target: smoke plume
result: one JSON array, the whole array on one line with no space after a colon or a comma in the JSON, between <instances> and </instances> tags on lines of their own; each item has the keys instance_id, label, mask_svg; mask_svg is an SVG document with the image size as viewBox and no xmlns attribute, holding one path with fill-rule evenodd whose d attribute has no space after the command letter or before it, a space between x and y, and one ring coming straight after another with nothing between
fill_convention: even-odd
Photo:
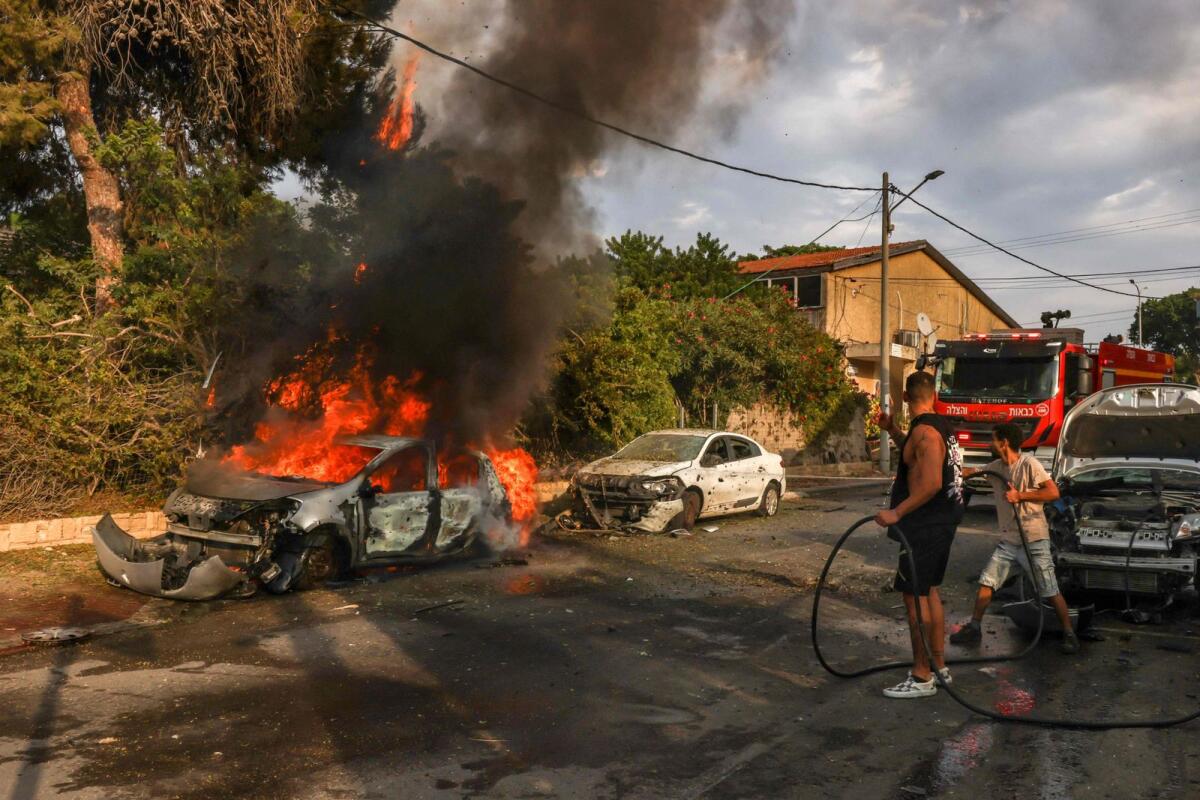
<instances>
[{"instance_id":1,"label":"smoke plume","mask_svg":"<svg viewBox=\"0 0 1200 800\"><path fill-rule=\"evenodd\" d=\"M330 172L354 199L342 225L347 246L313 277L311 295L292 304L298 312L273 336L263 335L257 353L241 361L226 386L247 391L294 367L296 359L319 343L326 357L312 382L349 371L365 348L374 379L395 376L414 385L432 403L426 434L466 443L506 436L544 377L550 351L558 337L564 294L548 256L589 241L591 219L578 180L614 149L630 144L617 135L539 104L464 72L445 72L442 93L426 98L421 73L434 60L426 56L417 72L416 111L406 145L396 151L382 145L377 130L386 115L396 113L394 76L411 53L398 49L397 71L324 148ZM791 12L783 0L746 4L723 0L561 2L533 0L509 5L500 22L487 30L485 55L471 63L565 104L648 135L703 144L706 132L726 127L753 79L767 69ZM433 42L455 52L479 40L479 20L450 20L439 2L436 34L454 39ZM250 422L263 416L242 406L226 415ZM420 20L405 26L421 39Z\"/></svg>"}]
</instances>

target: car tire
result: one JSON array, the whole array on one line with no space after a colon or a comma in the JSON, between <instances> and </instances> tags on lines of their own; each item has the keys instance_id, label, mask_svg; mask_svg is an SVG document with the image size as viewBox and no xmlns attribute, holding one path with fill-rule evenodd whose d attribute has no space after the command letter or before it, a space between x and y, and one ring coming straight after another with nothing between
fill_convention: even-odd
<instances>
[{"instance_id":1,"label":"car tire","mask_svg":"<svg viewBox=\"0 0 1200 800\"><path fill-rule=\"evenodd\" d=\"M300 572L291 588L300 591L316 588L341 576L345 570L342 549L335 540L329 539L320 544L310 547L304 555Z\"/></svg>"},{"instance_id":2,"label":"car tire","mask_svg":"<svg viewBox=\"0 0 1200 800\"><path fill-rule=\"evenodd\" d=\"M778 484L772 481L765 490L759 507L755 513L762 518L775 516L778 512L781 498Z\"/></svg>"},{"instance_id":3,"label":"car tire","mask_svg":"<svg viewBox=\"0 0 1200 800\"><path fill-rule=\"evenodd\" d=\"M682 496L683 508L668 524L667 530L676 530L681 529L691 531L694 527L698 519L702 504L701 495L696 491L687 489Z\"/></svg>"}]
</instances>

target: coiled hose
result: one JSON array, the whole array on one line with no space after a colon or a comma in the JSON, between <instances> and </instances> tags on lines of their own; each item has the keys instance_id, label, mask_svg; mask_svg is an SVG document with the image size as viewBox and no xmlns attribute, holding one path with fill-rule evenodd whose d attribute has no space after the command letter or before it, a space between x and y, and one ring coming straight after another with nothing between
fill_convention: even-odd
<instances>
[{"instance_id":1,"label":"coiled hose","mask_svg":"<svg viewBox=\"0 0 1200 800\"><path fill-rule=\"evenodd\" d=\"M981 706L960 694L936 669L930 670L940 687L962 706L975 714L998 721L1044 727L1094 730L1164 728L1186 723L1200 718L1200 709L1177 717L1103 720L1068 718L1054 718L1035 715L1006 715ZM811 623L812 644L816 658L823 668L833 675L842 678L853 678L911 666L909 661L886 662L851 671L839 669L828 662L820 648L818 633L820 602L831 566L847 540L864 525L874 521L873 515L855 521L836 541L822 569L814 592ZM1038 627L1035 637L1024 649L1013 655L971 657L945 660L948 665L1003 662L1018 660L1028 655L1039 642L1044 628L1042 588L1019 514L1013 514L1027 559L1028 572L1035 587L1034 603L1038 611ZM921 613L921 602L914 602L915 615L922 645L932 667L935 661ZM910 544L900 525L892 526L898 535L916 584L917 564ZM994 476L1007 483L1008 479L991 470L974 473ZM1128 581L1128 559L1125 575Z\"/></svg>"}]
</instances>

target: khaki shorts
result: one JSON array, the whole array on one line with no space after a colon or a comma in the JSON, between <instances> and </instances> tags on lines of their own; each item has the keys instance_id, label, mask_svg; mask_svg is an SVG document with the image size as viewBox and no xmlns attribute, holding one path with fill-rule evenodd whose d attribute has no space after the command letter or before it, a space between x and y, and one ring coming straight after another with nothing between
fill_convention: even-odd
<instances>
[{"instance_id":1,"label":"khaki shorts","mask_svg":"<svg viewBox=\"0 0 1200 800\"><path fill-rule=\"evenodd\" d=\"M988 563L980 574L979 583L996 590L1002 587L1012 573L1014 568L1026 574L1030 572L1026 555L1022 546L1001 542L996 547ZM1046 539L1030 543L1029 550L1032 555L1043 597L1048 598L1059 594L1051 552L1050 540Z\"/></svg>"}]
</instances>

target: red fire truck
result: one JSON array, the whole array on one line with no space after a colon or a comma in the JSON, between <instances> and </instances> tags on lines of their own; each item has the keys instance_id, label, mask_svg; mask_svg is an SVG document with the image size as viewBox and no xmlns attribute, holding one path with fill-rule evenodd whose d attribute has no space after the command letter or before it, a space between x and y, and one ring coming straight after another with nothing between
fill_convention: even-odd
<instances>
[{"instance_id":1,"label":"red fire truck","mask_svg":"<svg viewBox=\"0 0 1200 800\"><path fill-rule=\"evenodd\" d=\"M1000 329L987 334L972 334L961 340L937 342L928 361L936 364L936 410L954 424L966 466L981 466L990 460L991 427L1002 422L1018 423L1024 434L1023 449L1034 453L1048 467L1053 457L1065 412L1086 396L1099 389L1128 384L1174 380L1174 356L1113 342L1085 346L1081 329L1054 328L1046 329Z\"/></svg>"}]
</instances>

